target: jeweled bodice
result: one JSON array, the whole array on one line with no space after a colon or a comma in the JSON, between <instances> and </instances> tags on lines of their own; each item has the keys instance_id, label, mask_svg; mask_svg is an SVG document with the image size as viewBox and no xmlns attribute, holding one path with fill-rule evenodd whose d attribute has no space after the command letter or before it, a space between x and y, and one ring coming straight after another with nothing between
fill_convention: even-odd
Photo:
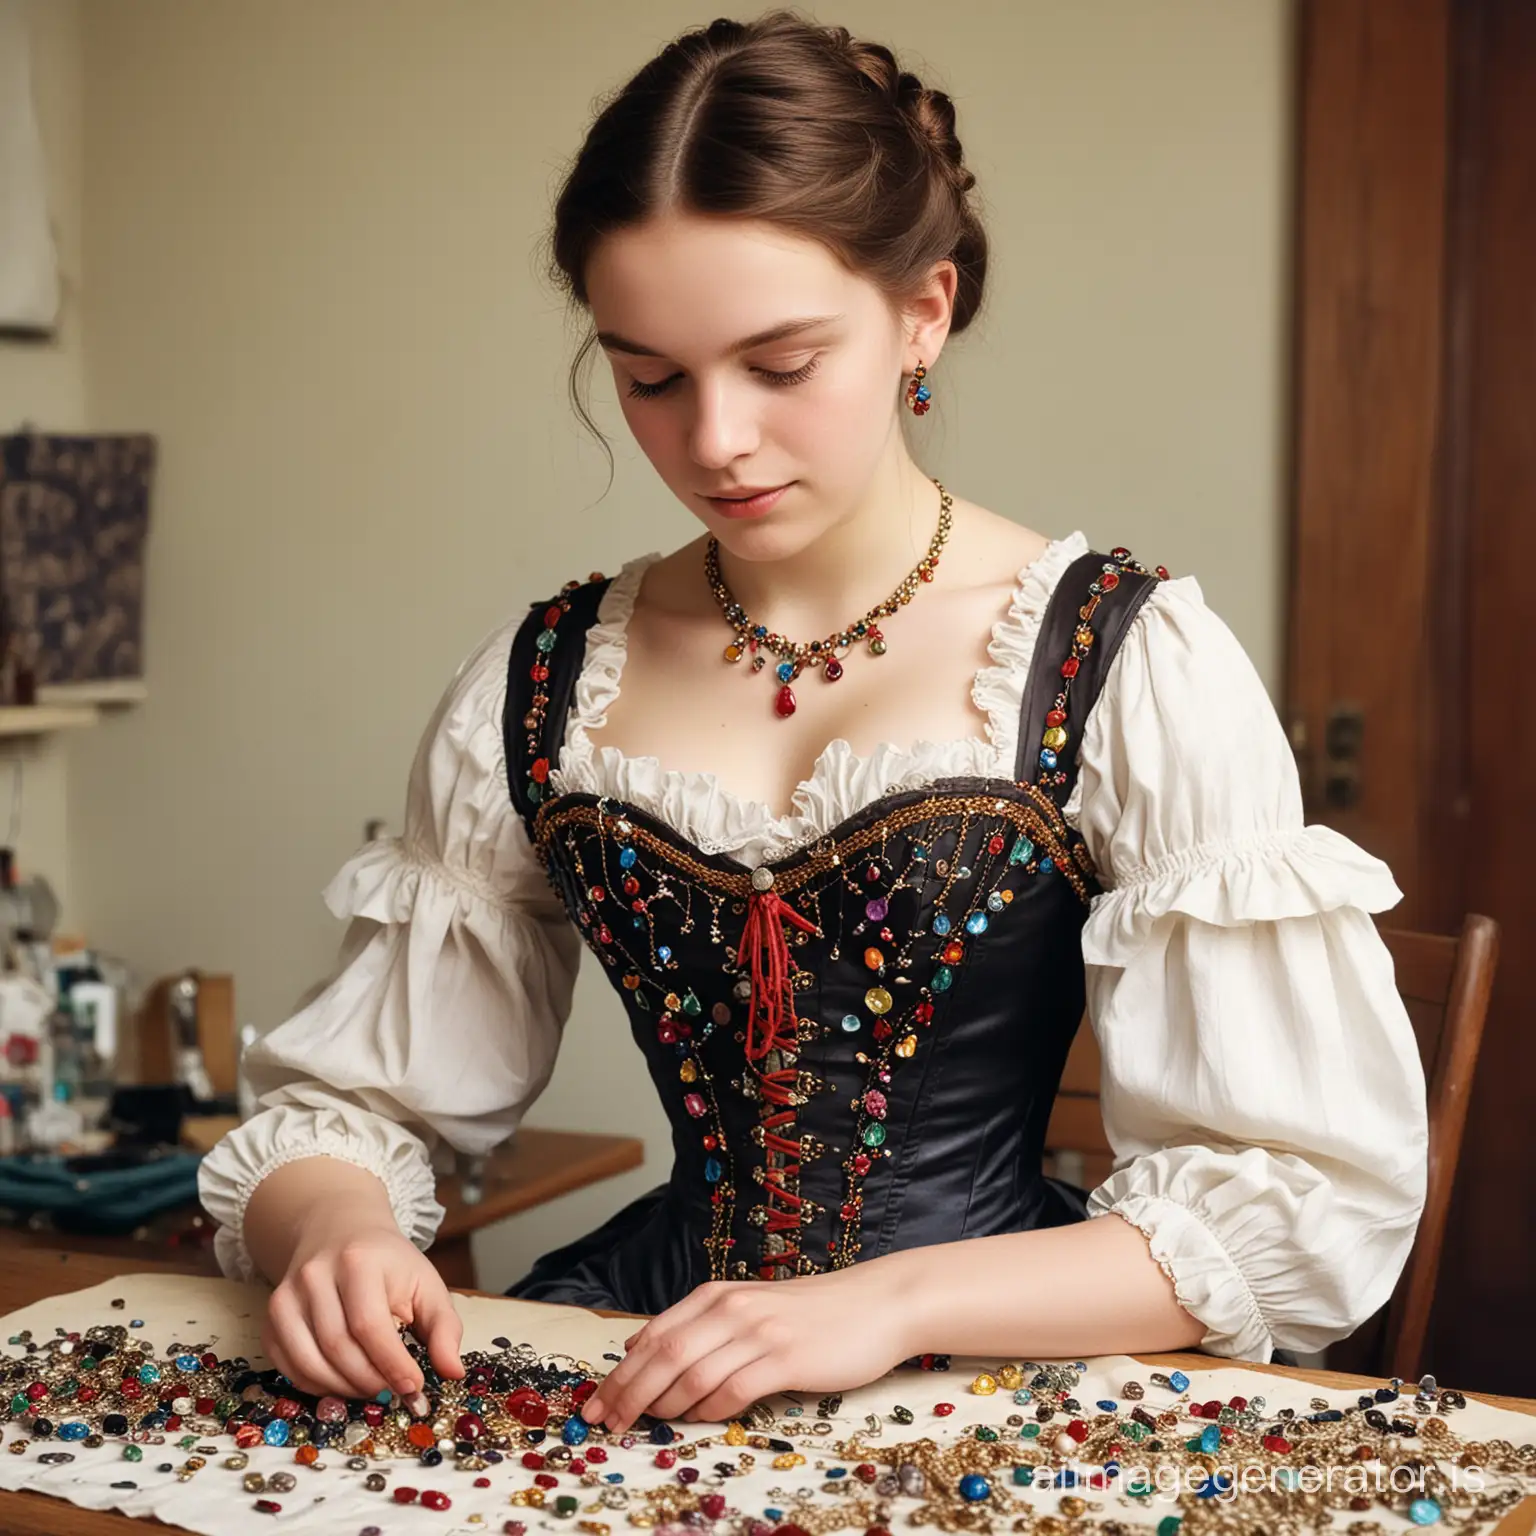
<instances>
[{"instance_id":1,"label":"jeweled bodice","mask_svg":"<svg viewBox=\"0 0 1536 1536\"><path fill-rule=\"evenodd\" d=\"M574 585L525 625L511 659L507 717L508 761L516 800L553 885L615 989L671 1125L675 1161L665 1193L670 1219L704 1255L700 1278L775 1279L815 1273L899 1248L1022 1229L1063 1219L1039 1170L1044 1132L1085 998L1079 933L1095 883L1085 847L1059 811L1072 778L1065 748L1102 680L1103 667L1150 582L1116 551L1079 604L1053 601L1037 649L1059 644L1047 670L1036 656L1016 779L951 779L884 796L791 857L755 868L693 847L672 827L641 809L583 794L542 795L580 653L559 632L572 612L577 636L592 622L597 597ZM1133 581L1138 588L1106 635L1099 603Z\"/></svg>"}]
</instances>

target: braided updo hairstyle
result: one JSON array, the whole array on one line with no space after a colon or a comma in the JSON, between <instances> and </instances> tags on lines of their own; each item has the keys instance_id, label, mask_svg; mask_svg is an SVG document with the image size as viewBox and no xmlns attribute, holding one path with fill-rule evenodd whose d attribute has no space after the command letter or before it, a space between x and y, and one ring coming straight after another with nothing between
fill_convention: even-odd
<instances>
[{"instance_id":1,"label":"braided updo hairstyle","mask_svg":"<svg viewBox=\"0 0 1536 1536\"><path fill-rule=\"evenodd\" d=\"M550 244L550 277L579 307L589 307L585 275L589 257L603 236L670 211L766 221L823 244L848 268L879 287L894 312L919 290L935 263L950 258L959 273L950 334L963 332L981 307L989 246L972 194L976 178L965 166L951 99L901 68L890 49L781 8L746 23L723 18L676 38L603 104L558 193ZM593 333L579 349L570 373L571 400L584 425L607 447L581 398L578 375L597 344Z\"/></svg>"}]
</instances>

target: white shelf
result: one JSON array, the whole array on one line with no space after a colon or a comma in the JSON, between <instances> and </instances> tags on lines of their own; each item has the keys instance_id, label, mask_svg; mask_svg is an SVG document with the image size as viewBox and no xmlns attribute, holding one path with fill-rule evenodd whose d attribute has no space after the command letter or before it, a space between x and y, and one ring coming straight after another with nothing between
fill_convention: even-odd
<instances>
[{"instance_id":1,"label":"white shelf","mask_svg":"<svg viewBox=\"0 0 1536 1536\"><path fill-rule=\"evenodd\" d=\"M98 722L100 711L93 705L62 705L41 704L32 706L0 707L0 737L33 736L60 730L90 726Z\"/></svg>"}]
</instances>

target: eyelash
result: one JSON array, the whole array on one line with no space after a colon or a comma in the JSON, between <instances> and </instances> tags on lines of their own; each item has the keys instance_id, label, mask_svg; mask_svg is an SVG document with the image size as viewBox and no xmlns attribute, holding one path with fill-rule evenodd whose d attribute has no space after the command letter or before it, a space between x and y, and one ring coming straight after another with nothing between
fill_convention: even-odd
<instances>
[{"instance_id":1,"label":"eyelash","mask_svg":"<svg viewBox=\"0 0 1536 1536\"><path fill-rule=\"evenodd\" d=\"M797 370L786 373L763 369L753 370L774 386L789 386L804 383L818 371L821 359L818 355ZM638 380L631 380L628 393L636 398L654 398L666 392L678 375L674 375L656 384L648 384Z\"/></svg>"}]
</instances>

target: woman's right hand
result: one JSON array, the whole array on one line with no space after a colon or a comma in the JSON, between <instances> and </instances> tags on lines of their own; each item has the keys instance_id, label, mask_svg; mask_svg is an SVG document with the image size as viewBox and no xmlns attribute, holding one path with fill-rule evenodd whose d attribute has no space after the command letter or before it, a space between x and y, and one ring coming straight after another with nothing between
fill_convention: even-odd
<instances>
[{"instance_id":1,"label":"woman's right hand","mask_svg":"<svg viewBox=\"0 0 1536 1536\"><path fill-rule=\"evenodd\" d=\"M456 1379L465 1374L458 1355L463 1329L445 1284L428 1257L400 1232L381 1184L368 1172L327 1157L287 1164L264 1179L251 1198L245 1224L248 1246L267 1275L281 1274L270 1301L261 1343L274 1364L303 1392L370 1399L386 1389L406 1397L422 1390L422 1373L400 1339L398 1323L406 1323L427 1348L431 1363L441 1376Z\"/></svg>"}]
</instances>

